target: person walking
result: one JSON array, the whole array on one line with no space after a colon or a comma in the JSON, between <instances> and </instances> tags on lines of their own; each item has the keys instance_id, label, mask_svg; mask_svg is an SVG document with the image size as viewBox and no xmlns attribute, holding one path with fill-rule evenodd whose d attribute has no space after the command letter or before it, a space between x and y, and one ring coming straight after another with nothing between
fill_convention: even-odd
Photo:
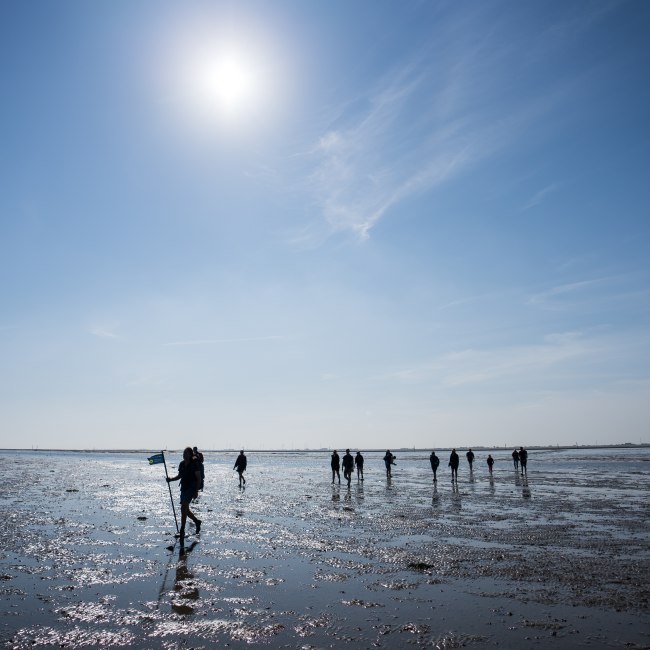
<instances>
[{"instance_id":1,"label":"person walking","mask_svg":"<svg viewBox=\"0 0 650 650\"><path fill-rule=\"evenodd\" d=\"M340 458L336 450L334 450L331 456L332 483L333 485L335 481L335 474L338 478L338 482L340 485Z\"/></svg>"},{"instance_id":2,"label":"person walking","mask_svg":"<svg viewBox=\"0 0 650 650\"><path fill-rule=\"evenodd\" d=\"M387 477L392 477L391 466L395 464L395 456L389 451L391 450L386 450L386 453L383 459L385 463Z\"/></svg>"},{"instance_id":3,"label":"person walking","mask_svg":"<svg viewBox=\"0 0 650 650\"><path fill-rule=\"evenodd\" d=\"M354 466L354 459L349 450L347 448L342 460L344 477L347 481L349 487L351 483L351 477Z\"/></svg>"},{"instance_id":4,"label":"person walking","mask_svg":"<svg viewBox=\"0 0 650 650\"><path fill-rule=\"evenodd\" d=\"M521 446L518 453L519 457L519 461L521 466L521 474L527 473L527 460L528 452Z\"/></svg>"},{"instance_id":5,"label":"person walking","mask_svg":"<svg viewBox=\"0 0 650 650\"><path fill-rule=\"evenodd\" d=\"M455 449L452 449L448 465L451 469L452 477L452 482L455 480L457 483L457 476L459 464L459 457Z\"/></svg>"},{"instance_id":6,"label":"person walking","mask_svg":"<svg viewBox=\"0 0 650 650\"><path fill-rule=\"evenodd\" d=\"M517 450L515 448L512 453L513 462L515 470L516 471L518 471L519 463L519 454Z\"/></svg>"},{"instance_id":7,"label":"person walking","mask_svg":"<svg viewBox=\"0 0 650 650\"><path fill-rule=\"evenodd\" d=\"M470 448L466 454L467 462L468 460L470 472L472 472L473 467L473 463L475 456L473 452Z\"/></svg>"},{"instance_id":8,"label":"person walking","mask_svg":"<svg viewBox=\"0 0 650 650\"><path fill-rule=\"evenodd\" d=\"M432 451L429 458L433 475L433 482L437 482L437 470L440 462L439 458L435 453L435 451Z\"/></svg>"},{"instance_id":9,"label":"person walking","mask_svg":"<svg viewBox=\"0 0 650 650\"><path fill-rule=\"evenodd\" d=\"M179 534L182 541L185 537L185 529L186 521L188 517L195 523L197 535L200 532L202 521L195 516L190 509L190 505L193 499L197 496L199 487L201 483L200 466L195 458L191 447L185 447L183 454L183 458L178 467L178 474L174 477L166 477L168 483L174 481L180 480L181 523Z\"/></svg>"},{"instance_id":10,"label":"person walking","mask_svg":"<svg viewBox=\"0 0 650 650\"><path fill-rule=\"evenodd\" d=\"M195 445L193 448L193 453L195 458L199 464L201 480L199 490L203 492L205 474L204 469L204 457L202 453L198 451L198 449Z\"/></svg>"},{"instance_id":11,"label":"person walking","mask_svg":"<svg viewBox=\"0 0 650 650\"><path fill-rule=\"evenodd\" d=\"M493 468L494 460L491 455L492 454L488 454L487 460L487 464L489 469L489 473L492 474Z\"/></svg>"},{"instance_id":12,"label":"person walking","mask_svg":"<svg viewBox=\"0 0 650 650\"><path fill-rule=\"evenodd\" d=\"M239 488L246 484L246 480L244 476L244 473L247 467L247 458L243 450L241 450L236 460L233 470L235 470L238 472L239 482Z\"/></svg>"},{"instance_id":13,"label":"person walking","mask_svg":"<svg viewBox=\"0 0 650 650\"><path fill-rule=\"evenodd\" d=\"M360 451L357 451L354 461L356 466L357 474L357 478L362 481L364 480L363 471L364 462L364 458Z\"/></svg>"}]
</instances>

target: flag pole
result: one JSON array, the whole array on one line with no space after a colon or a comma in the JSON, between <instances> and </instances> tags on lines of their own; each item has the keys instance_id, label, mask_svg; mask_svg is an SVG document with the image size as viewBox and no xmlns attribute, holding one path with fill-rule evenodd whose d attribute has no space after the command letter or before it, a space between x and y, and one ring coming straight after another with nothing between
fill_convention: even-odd
<instances>
[{"instance_id":1,"label":"flag pole","mask_svg":"<svg viewBox=\"0 0 650 650\"><path fill-rule=\"evenodd\" d=\"M178 523L174 503L170 485L169 480L167 480L167 483L169 491L171 503L175 521L177 533L179 533ZM166 479L168 479L168 475L166 463L164 455L164 451L161 451L162 456L165 470Z\"/></svg>"}]
</instances>

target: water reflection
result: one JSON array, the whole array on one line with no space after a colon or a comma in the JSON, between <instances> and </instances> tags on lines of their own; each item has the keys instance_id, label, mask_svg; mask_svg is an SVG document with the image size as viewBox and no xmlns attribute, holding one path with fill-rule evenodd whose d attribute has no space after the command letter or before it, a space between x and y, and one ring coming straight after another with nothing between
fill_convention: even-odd
<instances>
[{"instance_id":1,"label":"water reflection","mask_svg":"<svg viewBox=\"0 0 650 650\"><path fill-rule=\"evenodd\" d=\"M461 498L458 485L455 481L452 485L451 509L456 512L460 512L462 507Z\"/></svg>"},{"instance_id":2,"label":"water reflection","mask_svg":"<svg viewBox=\"0 0 650 650\"><path fill-rule=\"evenodd\" d=\"M476 482L474 473L472 468L470 468L469 481L470 490L473 494L474 493L476 488Z\"/></svg>"},{"instance_id":3,"label":"water reflection","mask_svg":"<svg viewBox=\"0 0 650 650\"><path fill-rule=\"evenodd\" d=\"M439 496L437 486L437 484L434 484L433 488L432 499L432 506L436 509L439 505Z\"/></svg>"},{"instance_id":4,"label":"water reflection","mask_svg":"<svg viewBox=\"0 0 650 650\"><path fill-rule=\"evenodd\" d=\"M364 499L364 490L363 483L359 483L356 489L356 495L357 501L362 502Z\"/></svg>"},{"instance_id":5,"label":"water reflection","mask_svg":"<svg viewBox=\"0 0 650 650\"><path fill-rule=\"evenodd\" d=\"M494 480L493 475L490 474L489 479L489 491L491 496L495 496L495 484Z\"/></svg>"},{"instance_id":6,"label":"water reflection","mask_svg":"<svg viewBox=\"0 0 650 650\"><path fill-rule=\"evenodd\" d=\"M191 603L199 600L199 591L193 579L194 575L190 573L187 565L188 555L196 546L198 542L194 541L187 547L181 540L175 578L174 591L171 607L174 612L179 614L188 615L193 613L194 607Z\"/></svg>"},{"instance_id":7,"label":"water reflection","mask_svg":"<svg viewBox=\"0 0 650 650\"><path fill-rule=\"evenodd\" d=\"M515 475L515 485L517 488L521 488L523 498L531 498L531 492L528 481L527 475L521 476L517 473Z\"/></svg>"}]
</instances>

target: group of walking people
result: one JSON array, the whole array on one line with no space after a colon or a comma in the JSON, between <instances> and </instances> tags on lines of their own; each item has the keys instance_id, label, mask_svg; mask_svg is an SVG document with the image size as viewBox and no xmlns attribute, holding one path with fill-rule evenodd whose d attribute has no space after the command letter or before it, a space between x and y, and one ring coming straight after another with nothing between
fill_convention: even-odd
<instances>
[{"instance_id":1,"label":"group of walking people","mask_svg":"<svg viewBox=\"0 0 650 650\"><path fill-rule=\"evenodd\" d=\"M521 474L527 473L527 457L528 453L522 446L521 449L512 451L512 455L515 471L521 466ZM452 449L449 460L448 465L451 469L451 481L457 481L460 458L455 449ZM430 462L433 475L433 481L437 483L437 472L440 462L439 457L432 451L430 457ZM473 472L473 464L475 459L475 455L471 448L466 453L467 461L469 465L470 473ZM494 459L491 454L488 454L486 461L490 475L493 473Z\"/></svg>"},{"instance_id":2,"label":"group of walking people","mask_svg":"<svg viewBox=\"0 0 650 650\"><path fill-rule=\"evenodd\" d=\"M351 483L352 474L356 465L357 476L358 480L364 481L363 471L364 465L364 458L359 450L354 458L347 448L342 460L344 478L347 482L349 487ZM341 483L340 471L341 465L341 460L336 450L334 450L331 456L332 485L338 477L338 483Z\"/></svg>"},{"instance_id":3,"label":"group of walking people","mask_svg":"<svg viewBox=\"0 0 650 650\"><path fill-rule=\"evenodd\" d=\"M186 522L188 518L195 522L196 534L200 532L202 521L190 510L190 505L198 496L198 492L204 489L204 455L195 447L185 447L183 454L183 458L178 467L177 475L166 479L168 483L180 480L181 524L179 532L181 539L184 539ZM335 449L331 456L332 485L336 479L341 483L340 469L342 465L344 478L350 487L353 472L356 466L357 480L364 481L364 458L359 450L353 458L349 448L341 459ZM247 468L247 458L242 449L237 457L233 469L238 473L240 489L247 483L244 474ZM527 473L527 451L522 447L512 452L515 471L521 470L521 474ZM451 450L448 465L451 469L452 481L457 481L460 458L455 448ZM392 466L396 464L396 456L387 449L383 458L388 479L392 476ZM440 463L439 458L433 450L429 458L433 476L433 481L437 483L437 473ZM466 452L466 458L472 473L475 455L471 448ZM492 474L494 459L489 453L486 460L490 474Z\"/></svg>"},{"instance_id":4,"label":"group of walking people","mask_svg":"<svg viewBox=\"0 0 650 650\"><path fill-rule=\"evenodd\" d=\"M363 481L364 479L363 471L364 465L364 458L359 450L353 458L349 448L346 452L342 459L344 478L350 487L353 470L356 466L357 479ZM331 456L332 484L338 479L338 483L341 483L340 473L341 461L337 450L334 450ZM391 467L395 464L396 456L392 454L390 450L386 450L386 453L383 459L385 464L387 477L392 477Z\"/></svg>"},{"instance_id":5,"label":"group of walking people","mask_svg":"<svg viewBox=\"0 0 650 650\"><path fill-rule=\"evenodd\" d=\"M168 483L180 480L181 523L179 534L182 541L186 535L185 530L186 522L188 518L194 522L196 529L196 534L200 532L202 521L190 510L190 504L198 498L198 492L203 490L205 477L204 466L204 455L195 447L185 447L183 454L183 460L179 463L177 476L165 478ZM247 466L247 458L242 449L235 462L233 470L237 471L239 479L239 488L245 486L246 480L244 476Z\"/></svg>"},{"instance_id":6,"label":"group of walking people","mask_svg":"<svg viewBox=\"0 0 650 650\"><path fill-rule=\"evenodd\" d=\"M332 485L337 481L341 483L340 469L342 464L344 478L350 486L353 471L356 466L357 478L363 481L364 458L360 451L356 451L356 456L352 456L349 448L346 452L341 461L337 450L333 451L331 457ZM521 469L522 475L527 472L527 451L521 447L512 452L515 470ZM455 448L451 450L448 465L451 469L452 481L457 481L460 458ZM383 460L385 464L387 478L392 476L392 466L396 464L396 457L390 450L386 450ZM440 463L439 458L433 450L429 458L434 482L437 482L437 473ZM467 462L472 473L475 455L471 448L466 453ZM489 453L486 460L489 473L492 474L495 460Z\"/></svg>"}]
</instances>

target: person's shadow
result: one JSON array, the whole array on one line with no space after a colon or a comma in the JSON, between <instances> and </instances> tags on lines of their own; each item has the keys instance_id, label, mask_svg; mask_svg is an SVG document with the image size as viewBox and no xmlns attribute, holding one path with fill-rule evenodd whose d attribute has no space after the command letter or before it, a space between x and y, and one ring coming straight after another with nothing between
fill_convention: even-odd
<instances>
[{"instance_id":1,"label":"person's shadow","mask_svg":"<svg viewBox=\"0 0 650 650\"><path fill-rule=\"evenodd\" d=\"M188 547L181 541L175 578L174 589L174 594L171 605L172 609L175 613L186 615L192 614L195 609L190 602L199 600L199 591L194 580L194 575L189 572L187 564L188 555L197 545L199 541L193 541Z\"/></svg>"}]
</instances>

